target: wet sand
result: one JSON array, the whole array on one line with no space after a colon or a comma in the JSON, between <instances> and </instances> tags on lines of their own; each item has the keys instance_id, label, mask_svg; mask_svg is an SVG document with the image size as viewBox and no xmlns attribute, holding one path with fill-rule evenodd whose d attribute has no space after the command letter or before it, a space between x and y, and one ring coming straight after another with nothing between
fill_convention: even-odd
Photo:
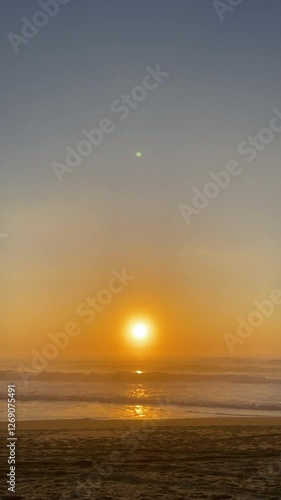
<instances>
[{"instance_id":1,"label":"wet sand","mask_svg":"<svg viewBox=\"0 0 281 500\"><path fill-rule=\"evenodd\" d=\"M17 495L7 496L4 476L7 472L6 423L0 425L1 448L0 452L1 466L0 498L6 500L6 496L15 500L99 500L109 500L114 499L127 500L182 499L187 500L222 499L251 500L260 499L281 500L281 419L267 418L258 419L236 418L219 419L215 418L157 421L92 421L88 420L35 422L17 422Z\"/></svg>"}]
</instances>

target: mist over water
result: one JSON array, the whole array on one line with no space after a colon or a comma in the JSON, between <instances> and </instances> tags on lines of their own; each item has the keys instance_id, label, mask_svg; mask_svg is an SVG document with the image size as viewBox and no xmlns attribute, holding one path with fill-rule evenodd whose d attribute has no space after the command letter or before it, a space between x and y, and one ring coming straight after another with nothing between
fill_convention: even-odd
<instances>
[{"instance_id":1,"label":"mist over water","mask_svg":"<svg viewBox=\"0 0 281 500\"><path fill-rule=\"evenodd\" d=\"M143 418L160 419L198 417L233 416L281 416L281 360L225 359L212 359L198 360L190 359L163 362L143 361L124 362L120 361L90 361L58 363L49 366L48 371L33 375L25 385L21 379L14 363L2 363L0 374L0 419L5 421L6 415L7 384L15 382L17 390L17 420L74 419L138 419Z\"/></svg>"}]
</instances>

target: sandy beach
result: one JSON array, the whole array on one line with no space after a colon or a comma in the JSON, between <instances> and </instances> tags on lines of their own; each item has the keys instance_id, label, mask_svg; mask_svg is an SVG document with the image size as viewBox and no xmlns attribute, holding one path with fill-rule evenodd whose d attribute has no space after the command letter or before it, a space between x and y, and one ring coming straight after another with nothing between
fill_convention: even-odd
<instances>
[{"instance_id":1,"label":"sandy beach","mask_svg":"<svg viewBox=\"0 0 281 500\"><path fill-rule=\"evenodd\" d=\"M18 500L60 500L73 499L93 500L129 499L148 500L156 499L175 500L227 499L246 500L263 499L278 500L280 496L281 448L281 419L216 418L212 419L194 419L159 421L53 421L17 422L17 488L16 495L9 496L2 480L0 491L2 499L11 498ZM7 453L5 447L1 447L1 470L7 470ZM1 440L6 438L6 423L2 422L0 428Z\"/></svg>"}]
</instances>

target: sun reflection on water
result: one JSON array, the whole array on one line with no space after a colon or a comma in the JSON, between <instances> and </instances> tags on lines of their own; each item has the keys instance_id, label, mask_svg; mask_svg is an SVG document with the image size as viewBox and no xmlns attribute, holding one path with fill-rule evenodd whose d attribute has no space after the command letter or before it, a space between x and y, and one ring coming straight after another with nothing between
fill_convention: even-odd
<instances>
[{"instance_id":1,"label":"sun reflection on water","mask_svg":"<svg viewBox=\"0 0 281 500\"><path fill-rule=\"evenodd\" d=\"M145 417L145 410L143 406L141 405L136 405L135 410L137 416L140 417Z\"/></svg>"},{"instance_id":2,"label":"sun reflection on water","mask_svg":"<svg viewBox=\"0 0 281 500\"><path fill-rule=\"evenodd\" d=\"M137 398L148 398L148 395L146 390L141 386L132 391L132 395Z\"/></svg>"},{"instance_id":3,"label":"sun reflection on water","mask_svg":"<svg viewBox=\"0 0 281 500\"><path fill-rule=\"evenodd\" d=\"M138 418L147 419L151 419L155 417L155 410L149 404L152 394L151 396L150 392L147 387L141 384L137 385L133 384L127 394L129 397L133 397L136 404L127 406L126 410L126 414L127 418L132 419ZM148 401L148 405L146 405L146 400Z\"/></svg>"},{"instance_id":4,"label":"sun reflection on water","mask_svg":"<svg viewBox=\"0 0 281 500\"><path fill-rule=\"evenodd\" d=\"M131 406L127 408L127 418L131 419L140 418L144 418L148 419L153 418L153 413L152 409L143 405L134 405L136 406Z\"/></svg>"}]
</instances>

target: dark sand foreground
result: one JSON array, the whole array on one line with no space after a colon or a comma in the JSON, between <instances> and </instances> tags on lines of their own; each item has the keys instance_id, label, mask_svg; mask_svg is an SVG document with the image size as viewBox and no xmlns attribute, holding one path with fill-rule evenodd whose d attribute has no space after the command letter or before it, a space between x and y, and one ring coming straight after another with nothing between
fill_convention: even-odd
<instances>
[{"instance_id":1,"label":"dark sand foreground","mask_svg":"<svg viewBox=\"0 0 281 500\"><path fill-rule=\"evenodd\" d=\"M186 500L223 499L249 500L262 499L281 500L281 424L280 419L207 419L158 422L108 421L26 422L17 424L17 494L7 497L16 500L87 500L109 500L114 499L127 500L182 499ZM2 423L0 427L1 449L1 468L0 499L6 499L7 492L4 476L7 472L6 424Z\"/></svg>"}]
</instances>

